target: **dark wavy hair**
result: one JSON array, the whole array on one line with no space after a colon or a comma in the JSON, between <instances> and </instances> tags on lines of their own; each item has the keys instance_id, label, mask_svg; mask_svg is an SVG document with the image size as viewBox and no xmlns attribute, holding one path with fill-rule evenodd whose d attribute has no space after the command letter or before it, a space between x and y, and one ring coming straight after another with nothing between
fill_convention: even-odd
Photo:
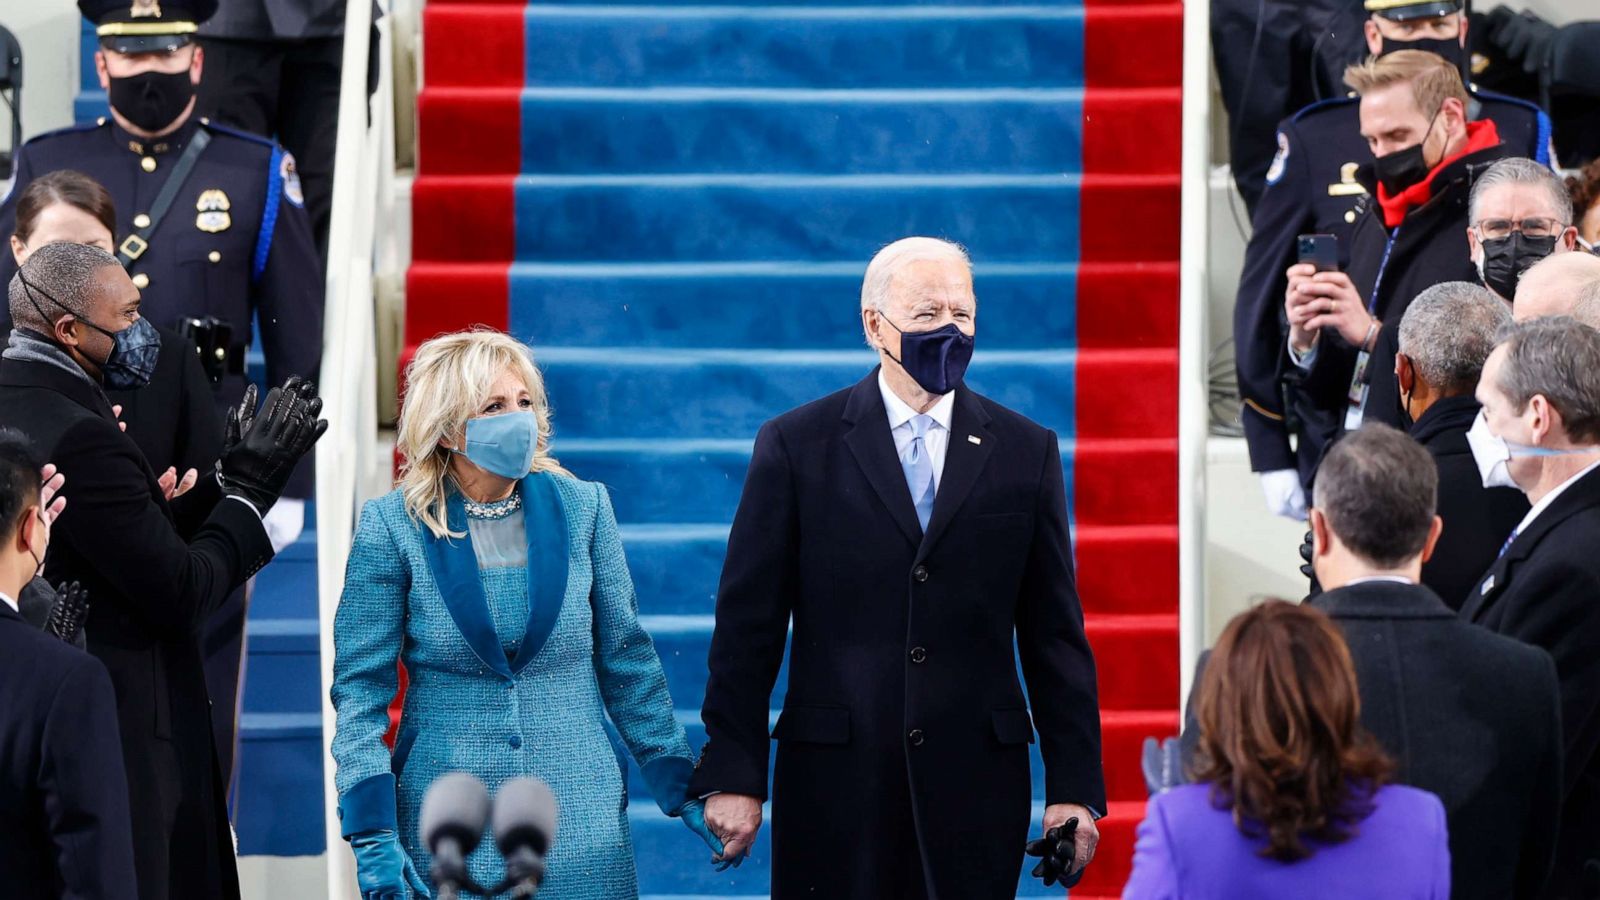
<instances>
[{"instance_id":1,"label":"dark wavy hair","mask_svg":"<svg viewBox=\"0 0 1600 900\"><path fill-rule=\"evenodd\" d=\"M1342 635L1326 615L1310 607L1271 600L1233 619L1219 638L1202 677L1196 702L1200 739L1193 779L1212 784L1212 799L1219 809L1231 809L1236 826L1248 837L1265 837L1264 857L1290 862L1308 857L1314 852L1307 842L1340 843L1354 834L1357 824L1373 810L1373 793L1392 776L1394 765L1359 722L1360 700L1352 661Z\"/></svg>"},{"instance_id":2,"label":"dark wavy hair","mask_svg":"<svg viewBox=\"0 0 1600 900\"><path fill-rule=\"evenodd\" d=\"M47 208L57 203L64 203L87 213L104 225L114 241L117 229L114 201L107 190L97 181L84 173L73 170L57 170L33 179L21 193L16 205L15 235L25 243L31 237L38 216Z\"/></svg>"},{"instance_id":3,"label":"dark wavy hair","mask_svg":"<svg viewBox=\"0 0 1600 900\"><path fill-rule=\"evenodd\" d=\"M1575 176L1567 176L1565 183L1573 202L1575 223L1581 221L1588 209L1600 202L1600 157L1586 164Z\"/></svg>"}]
</instances>

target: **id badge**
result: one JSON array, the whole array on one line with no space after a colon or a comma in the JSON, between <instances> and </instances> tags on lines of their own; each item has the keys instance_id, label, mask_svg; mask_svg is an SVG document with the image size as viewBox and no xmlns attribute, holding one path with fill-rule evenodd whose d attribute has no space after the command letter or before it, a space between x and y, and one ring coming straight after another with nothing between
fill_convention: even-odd
<instances>
[{"instance_id":1,"label":"id badge","mask_svg":"<svg viewBox=\"0 0 1600 900\"><path fill-rule=\"evenodd\" d=\"M1370 360L1370 354L1366 351L1361 351L1358 355L1351 383L1347 395L1348 406L1346 412L1344 426L1345 431L1353 431L1359 429L1363 420L1365 403L1368 396L1370 387L1366 379L1367 370Z\"/></svg>"}]
</instances>

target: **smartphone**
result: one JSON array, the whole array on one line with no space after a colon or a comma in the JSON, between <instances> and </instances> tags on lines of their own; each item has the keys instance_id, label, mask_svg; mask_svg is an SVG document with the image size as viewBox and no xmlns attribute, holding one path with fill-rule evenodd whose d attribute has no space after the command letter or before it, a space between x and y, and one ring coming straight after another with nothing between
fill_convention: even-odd
<instances>
[{"instance_id":1,"label":"smartphone","mask_svg":"<svg viewBox=\"0 0 1600 900\"><path fill-rule=\"evenodd\" d=\"M1340 270L1338 237L1331 234L1302 234L1297 237L1299 263L1312 263L1318 272Z\"/></svg>"}]
</instances>

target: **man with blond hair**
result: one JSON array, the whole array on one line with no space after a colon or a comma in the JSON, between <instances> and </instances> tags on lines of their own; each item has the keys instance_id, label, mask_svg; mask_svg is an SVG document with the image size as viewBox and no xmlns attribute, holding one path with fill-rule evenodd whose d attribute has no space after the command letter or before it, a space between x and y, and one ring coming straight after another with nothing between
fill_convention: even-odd
<instances>
[{"instance_id":1,"label":"man with blond hair","mask_svg":"<svg viewBox=\"0 0 1600 900\"><path fill-rule=\"evenodd\" d=\"M1357 174L1370 193L1352 230L1348 271L1320 271L1305 262L1289 268L1285 305L1290 332L1286 350L1292 402L1304 425L1303 436L1316 454L1343 431L1358 428L1364 419L1399 425L1394 331L1411 300L1427 288L1444 281L1474 281L1478 278L1462 234L1468 226L1467 201L1473 172L1507 155L1493 120L1468 120L1468 94L1457 69L1434 54L1402 50L1349 68L1345 80L1360 96L1361 131L1376 159Z\"/></svg>"}]
</instances>

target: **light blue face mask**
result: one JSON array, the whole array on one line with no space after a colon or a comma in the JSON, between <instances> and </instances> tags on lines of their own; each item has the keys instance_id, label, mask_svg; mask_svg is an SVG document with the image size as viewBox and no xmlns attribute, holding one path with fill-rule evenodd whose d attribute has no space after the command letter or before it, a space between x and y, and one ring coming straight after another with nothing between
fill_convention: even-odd
<instances>
[{"instance_id":1,"label":"light blue face mask","mask_svg":"<svg viewBox=\"0 0 1600 900\"><path fill-rule=\"evenodd\" d=\"M503 478L518 480L529 474L537 449L538 421L533 412L513 412L469 419L466 424L465 450L458 451L476 466Z\"/></svg>"}]
</instances>

